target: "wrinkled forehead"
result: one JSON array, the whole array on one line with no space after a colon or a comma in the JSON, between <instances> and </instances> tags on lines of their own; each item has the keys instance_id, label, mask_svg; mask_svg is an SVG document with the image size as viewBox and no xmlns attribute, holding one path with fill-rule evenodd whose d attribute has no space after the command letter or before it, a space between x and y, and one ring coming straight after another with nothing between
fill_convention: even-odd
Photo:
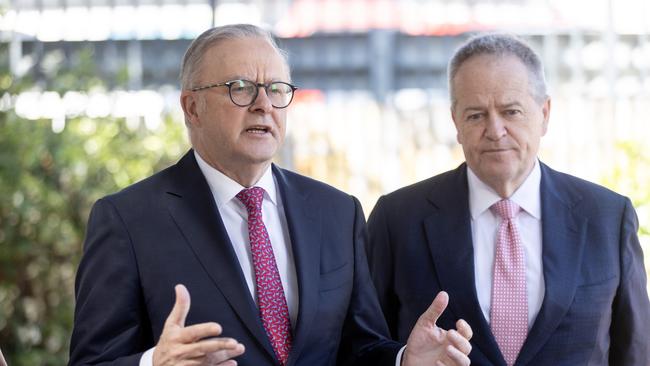
<instances>
[{"instance_id":1,"label":"wrinkled forehead","mask_svg":"<svg viewBox=\"0 0 650 366\"><path fill-rule=\"evenodd\" d=\"M467 77L474 77L482 75L499 74L510 74L512 78L528 80L528 70L524 62L515 55L508 53L485 53L475 55L467 59L460 65L456 74L454 80L462 76Z\"/></svg>"},{"instance_id":2,"label":"wrinkled forehead","mask_svg":"<svg viewBox=\"0 0 650 366\"><path fill-rule=\"evenodd\" d=\"M284 56L264 37L248 37L222 40L209 46L201 59L199 73L201 76L247 78L254 81L259 78L289 81L290 77L289 67Z\"/></svg>"},{"instance_id":3,"label":"wrinkled forehead","mask_svg":"<svg viewBox=\"0 0 650 366\"><path fill-rule=\"evenodd\" d=\"M495 97L504 98L503 102L511 101L516 95L521 93L530 94L531 89L529 69L515 56L509 55L498 55L486 54L484 55L476 55L466 60L459 68L452 81L452 86L453 98L457 100L461 97Z\"/></svg>"}]
</instances>

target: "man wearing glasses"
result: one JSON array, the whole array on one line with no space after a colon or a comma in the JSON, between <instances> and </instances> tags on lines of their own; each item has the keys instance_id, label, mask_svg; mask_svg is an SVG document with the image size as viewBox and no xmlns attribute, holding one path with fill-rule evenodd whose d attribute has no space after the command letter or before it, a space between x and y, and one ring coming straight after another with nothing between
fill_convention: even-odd
<instances>
[{"instance_id":1,"label":"man wearing glasses","mask_svg":"<svg viewBox=\"0 0 650 366\"><path fill-rule=\"evenodd\" d=\"M448 296L442 292L425 312L409 337L406 348L387 339L388 332L369 274L364 250L365 220L358 200L324 184L277 167L270 162L284 141L286 126L286 107L291 103L296 86L291 85L287 62L268 33L249 25L231 25L208 30L192 43L183 60L181 101L192 149L175 165L143 181L98 201L91 212L83 256L77 275L75 321L71 344L71 365L324 365L469 365L471 329L462 319L456 323L457 330L443 330L434 324L447 305Z\"/></svg>"}]
</instances>

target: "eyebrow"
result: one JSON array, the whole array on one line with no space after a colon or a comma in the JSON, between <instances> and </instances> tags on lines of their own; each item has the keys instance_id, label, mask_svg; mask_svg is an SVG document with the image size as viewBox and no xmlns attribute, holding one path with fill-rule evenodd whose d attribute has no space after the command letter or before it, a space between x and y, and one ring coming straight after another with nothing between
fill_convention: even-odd
<instances>
[{"instance_id":1,"label":"eyebrow","mask_svg":"<svg viewBox=\"0 0 650 366\"><path fill-rule=\"evenodd\" d=\"M500 109L515 107L522 107L522 103L515 101L516 102L511 102L503 104L499 104L496 106ZM478 112L483 111L487 108L480 106L467 106L469 107L465 107L462 111L462 113L465 113L477 111Z\"/></svg>"},{"instance_id":2,"label":"eyebrow","mask_svg":"<svg viewBox=\"0 0 650 366\"><path fill-rule=\"evenodd\" d=\"M223 78L227 81L242 80L250 80L246 77L241 76L243 75L231 75L228 77Z\"/></svg>"},{"instance_id":3,"label":"eyebrow","mask_svg":"<svg viewBox=\"0 0 650 366\"><path fill-rule=\"evenodd\" d=\"M521 102L515 101L516 102L512 102L501 105L498 105L499 108L504 108L517 107L521 107L523 106Z\"/></svg>"},{"instance_id":4,"label":"eyebrow","mask_svg":"<svg viewBox=\"0 0 650 366\"><path fill-rule=\"evenodd\" d=\"M238 75L232 75L229 77L223 78L227 81L242 80L246 80L251 81L257 83L257 82L256 78L250 78L246 76ZM274 78L266 79L263 81L264 83L279 82L286 82L291 83L291 81L289 77L288 81L283 79L282 77L278 78Z\"/></svg>"},{"instance_id":5,"label":"eyebrow","mask_svg":"<svg viewBox=\"0 0 650 366\"><path fill-rule=\"evenodd\" d=\"M485 110L485 108L483 107L473 106L472 106L464 108L461 112L464 114L470 112L480 112Z\"/></svg>"}]
</instances>

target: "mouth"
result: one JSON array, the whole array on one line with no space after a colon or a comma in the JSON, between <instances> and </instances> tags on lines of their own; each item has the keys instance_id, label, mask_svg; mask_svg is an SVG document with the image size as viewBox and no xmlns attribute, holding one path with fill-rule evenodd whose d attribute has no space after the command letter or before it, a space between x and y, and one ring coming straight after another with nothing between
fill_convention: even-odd
<instances>
[{"instance_id":1,"label":"mouth","mask_svg":"<svg viewBox=\"0 0 650 366\"><path fill-rule=\"evenodd\" d=\"M484 153L501 153L506 152L511 150L512 149L502 148L500 149L490 149L484 150Z\"/></svg>"},{"instance_id":2,"label":"mouth","mask_svg":"<svg viewBox=\"0 0 650 366\"><path fill-rule=\"evenodd\" d=\"M261 135L272 132L270 131L272 130L268 127L264 126L261 126L257 125L259 126L254 126L250 127L245 130L248 133L257 134Z\"/></svg>"}]
</instances>

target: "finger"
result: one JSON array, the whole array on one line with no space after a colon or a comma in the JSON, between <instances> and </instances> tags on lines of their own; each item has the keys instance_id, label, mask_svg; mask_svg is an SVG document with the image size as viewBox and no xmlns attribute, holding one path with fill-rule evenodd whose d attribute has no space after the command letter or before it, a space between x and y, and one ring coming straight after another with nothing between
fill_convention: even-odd
<instances>
[{"instance_id":1,"label":"finger","mask_svg":"<svg viewBox=\"0 0 650 366\"><path fill-rule=\"evenodd\" d=\"M182 343L191 343L200 340L204 338L213 337L219 336L222 332L222 328L220 324L213 322L205 323L196 324L183 328L178 334L177 339Z\"/></svg>"},{"instance_id":2,"label":"finger","mask_svg":"<svg viewBox=\"0 0 650 366\"><path fill-rule=\"evenodd\" d=\"M205 364L204 360L206 358L201 359L184 360L181 366L204 366Z\"/></svg>"},{"instance_id":3,"label":"finger","mask_svg":"<svg viewBox=\"0 0 650 366\"><path fill-rule=\"evenodd\" d=\"M245 350L244 344L239 343L233 348L214 352L207 357L213 363L217 363L220 365L230 360L243 354Z\"/></svg>"},{"instance_id":4,"label":"finger","mask_svg":"<svg viewBox=\"0 0 650 366\"><path fill-rule=\"evenodd\" d=\"M473 337L473 332L470 326L467 322L462 319L459 319L456 323L456 328L458 331L465 339L469 340Z\"/></svg>"},{"instance_id":5,"label":"finger","mask_svg":"<svg viewBox=\"0 0 650 366\"><path fill-rule=\"evenodd\" d=\"M420 317L419 321L424 321L430 326L434 326L437 321L439 317L444 311L448 305L449 297L447 293L441 290L437 295L430 306Z\"/></svg>"},{"instance_id":6,"label":"finger","mask_svg":"<svg viewBox=\"0 0 650 366\"><path fill-rule=\"evenodd\" d=\"M184 285L180 284L175 286L175 294L176 298L174 306L171 311L166 321L166 325L168 324L175 325L180 327L184 327L186 318L190 308L190 296L188 291Z\"/></svg>"},{"instance_id":7,"label":"finger","mask_svg":"<svg viewBox=\"0 0 650 366\"><path fill-rule=\"evenodd\" d=\"M216 365L217 366L237 366L237 361L233 360L229 360L224 362L223 362Z\"/></svg>"},{"instance_id":8,"label":"finger","mask_svg":"<svg viewBox=\"0 0 650 366\"><path fill-rule=\"evenodd\" d=\"M453 346L450 345L445 348L446 355L449 359L451 361L451 365L456 366L465 366L470 365L470 360L468 356Z\"/></svg>"},{"instance_id":9,"label":"finger","mask_svg":"<svg viewBox=\"0 0 650 366\"><path fill-rule=\"evenodd\" d=\"M447 341L453 346L461 352L466 355L470 353L472 348L471 343L465 338L456 330L450 330L447 334Z\"/></svg>"},{"instance_id":10,"label":"finger","mask_svg":"<svg viewBox=\"0 0 650 366\"><path fill-rule=\"evenodd\" d=\"M187 345L184 345L183 353L186 358L197 358L204 357L211 358L213 353L224 351L235 350L239 344L237 341L231 338L218 338L216 339L205 340ZM227 357L218 360L220 362L228 359Z\"/></svg>"}]
</instances>

